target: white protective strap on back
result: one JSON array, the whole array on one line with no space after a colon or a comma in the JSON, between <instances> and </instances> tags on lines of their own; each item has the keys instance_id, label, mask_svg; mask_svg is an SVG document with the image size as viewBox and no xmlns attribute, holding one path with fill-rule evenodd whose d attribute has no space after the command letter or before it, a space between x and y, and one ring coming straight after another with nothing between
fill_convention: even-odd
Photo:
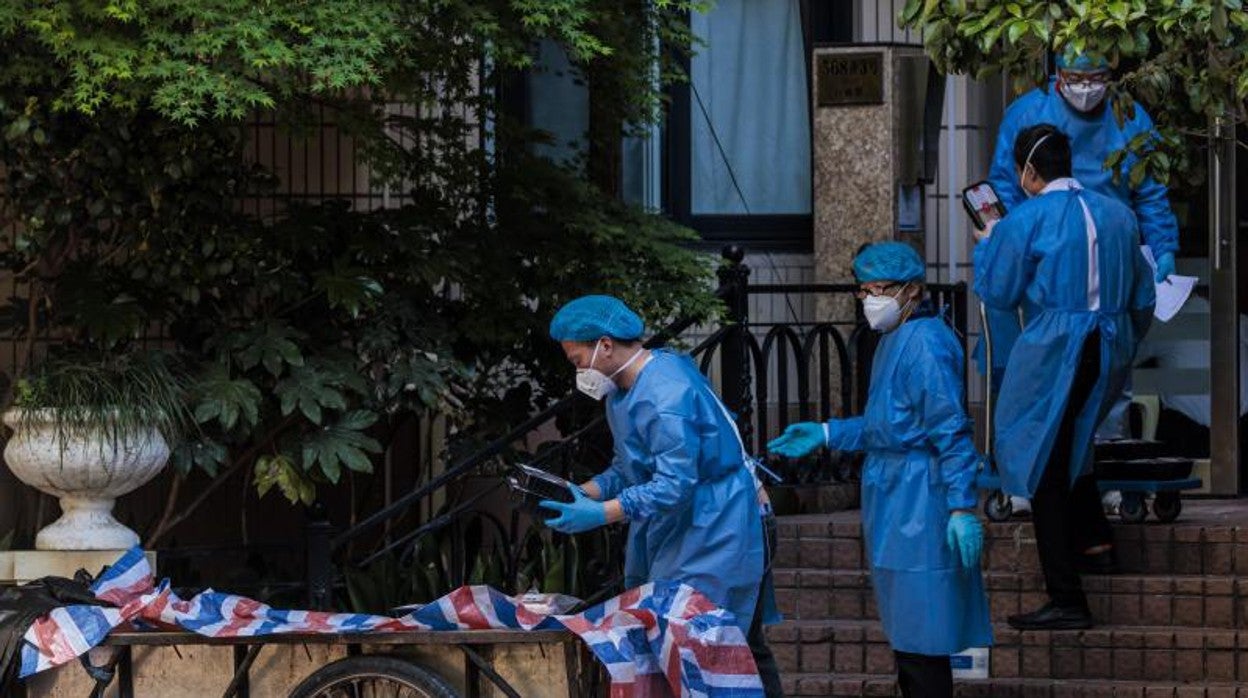
<instances>
[{"instance_id":1,"label":"white protective strap on back","mask_svg":"<svg viewBox=\"0 0 1248 698\"><path fill-rule=\"evenodd\" d=\"M736 436L743 460L745 466L753 479L756 490L762 489L763 485L757 474L755 461L749 454L745 446L737 425L730 412L721 400L716 397L715 400L728 422L732 427L735 436Z\"/></svg>"}]
</instances>

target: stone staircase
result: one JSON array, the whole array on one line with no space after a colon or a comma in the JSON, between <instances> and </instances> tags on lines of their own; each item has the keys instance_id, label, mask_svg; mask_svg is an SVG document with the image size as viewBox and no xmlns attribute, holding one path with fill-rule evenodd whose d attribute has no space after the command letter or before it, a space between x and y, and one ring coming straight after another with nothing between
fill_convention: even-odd
<instances>
[{"instance_id":1,"label":"stone staircase","mask_svg":"<svg viewBox=\"0 0 1248 698\"><path fill-rule=\"evenodd\" d=\"M1092 613L1101 624L1089 631L1019 632L1005 624L1007 615L1039 607L1045 600L1031 526L1027 523L990 524L986 530L984 566L996 641L990 655L990 679L958 682L958 696L1049 698L1248 698L1248 501L1187 501L1183 517L1171 524L1114 525L1124 574L1084 577ZM787 622L769 629L769 638L781 665L788 696L896 696L893 656L879 625L868 571L864 567L858 511L781 518L775 577L778 600Z\"/></svg>"}]
</instances>

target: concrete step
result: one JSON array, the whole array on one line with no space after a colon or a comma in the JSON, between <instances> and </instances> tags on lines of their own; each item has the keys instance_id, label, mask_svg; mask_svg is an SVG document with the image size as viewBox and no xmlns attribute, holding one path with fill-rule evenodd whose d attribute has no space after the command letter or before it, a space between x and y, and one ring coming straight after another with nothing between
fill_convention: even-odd
<instances>
[{"instance_id":1,"label":"concrete step","mask_svg":"<svg viewBox=\"0 0 1248 698\"><path fill-rule=\"evenodd\" d=\"M955 682L955 696L962 698L1248 698L1248 688L1229 683L1208 682L1202 683L1156 682L1104 680L1000 679ZM859 675L800 673L784 676L783 681L786 696L796 697L846 698L864 696L900 696L893 675Z\"/></svg>"},{"instance_id":2,"label":"concrete step","mask_svg":"<svg viewBox=\"0 0 1248 698\"><path fill-rule=\"evenodd\" d=\"M1227 576L1169 576L1124 574L1113 576L1088 575L1083 578L1090 609L1098 620L1117 625L1146 625L1235 629L1248 626L1248 580ZM778 604L785 617L796 620L824 620L828 619L873 620L878 618L869 572L857 570L790 569L776 569L774 575ZM1005 621L1009 615L1036 609L1045 603L1043 577L1037 573L986 572L985 579L993 621Z\"/></svg>"},{"instance_id":3,"label":"concrete step","mask_svg":"<svg viewBox=\"0 0 1248 698\"><path fill-rule=\"evenodd\" d=\"M1124 571L1139 574L1248 576L1248 523L1241 525L1239 518L1217 517L1207 512L1220 512L1215 502L1194 502L1191 507L1208 515L1166 524L1115 524L1114 529L1119 558ZM863 569L864 559L859 512L839 512L834 514L786 517L779 519L779 541L776 557L777 568L832 569ZM1035 573L1040 571L1033 530L1028 521L987 524L984 551L985 568L995 572Z\"/></svg>"},{"instance_id":4,"label":"concrete step","mask_svg":"<svg viewBox=\"0 0 1248 698\"><path fill-rule=\"evenodd\" d=\"M1220 629L1106 625L1084 631L1037 631L1022 633L1002 624L994 625L995 644L990 653L990 675L997 679L1064 679L1084 681L1116 681L1248 683L1248 631ZM877 621L834 620L830 621L788 621L768 629L768 639L783 674L889 675L895 672L892 651Z\"/></svg>"},{"instance_id":5,"label":"concrete step","mask_svg":"<svg viewBox=\"0 0 1248 698\"><path fill-rule=\"evenodd\" d=\"M843 698L866 696L901 696L893 675L867 675L816 673L794 673L782 675L782 684L785 696L792 698L800 697Z\"/></svg>"}]
</instances>

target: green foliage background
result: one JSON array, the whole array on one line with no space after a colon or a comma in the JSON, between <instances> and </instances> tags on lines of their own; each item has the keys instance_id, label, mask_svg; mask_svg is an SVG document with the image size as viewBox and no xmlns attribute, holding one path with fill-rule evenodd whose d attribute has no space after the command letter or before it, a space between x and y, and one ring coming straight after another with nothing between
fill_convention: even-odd
<instances>
[{"instance_id":1,"label":"green foliage background","mask_svg":"<svg viewBox=\"0 0 1248 698\"><path fill-rule=\"evenodd\" d=\"M1000 72L1009 76L1017 90L1046 83L1046 51L1105 57L1115 69L1118 88L1113 104L1121 119L1132 106L1131 95L1145 107L1159 128L1160 139L1131 143L1130 149L1142 155L1126 175L1137 180L1150 173L1160 181L1179 185L1201 183L1205 173L1204 142L1215 119L1234 126L1248 119L1248 14L1241 0L1014 0L908 0L899 17L900 25L922 30L926 51L944 73L964 73L978 78Z\"/></svg>"},{"instance_id":2,"label":"green foliage background","mask_svg":"<svg viewBox=\"0 0 1248 698\"><path fill-rule=\"evenodd\" d=\"M190 378L183 387L195 427L177 446L174 462L184 475L196 467L221 480L247 469L262 494L274 489L293 502L309 503L347 471L370 472L392 426L410 415L447 414L464 444L490 435L568 390L572 373L544 331L554 307L590 290L619 294L642 310L653 328L678 316L715 313L706 259L688 250L692 232L620 201L611 190L611 151L622 134L660 117L663 84L675 77L666 45L690 45L682 15L699 3L589 0L318 0L135 0L104 2L14 0L0 5L0 160L6 169L3 222L11 224L3 262L20 289L0 318L24 344L18 373L36 377L40 370L39 338L87 363L142 352L140 338L160 327ZM274 218L246 215L237 201L277 190L275 174L245 162L243 120L263 109L296 135L328 113L377 176L407 190L411 203L389 211L354 211L342 202L290 207ZM533 144L547 138L511 120L500 98L542 39L560 43L595 92L588 161L562 165L534 156ZM146 542L158 543L207 497L205 492L180 493L174 488L168 508ZM39 406L56 406L64 396L44 381ZM416 107L400 117L389 106L397 102ZM484 125L493 147L481 148Z\"/></svg>"}]
</instances>

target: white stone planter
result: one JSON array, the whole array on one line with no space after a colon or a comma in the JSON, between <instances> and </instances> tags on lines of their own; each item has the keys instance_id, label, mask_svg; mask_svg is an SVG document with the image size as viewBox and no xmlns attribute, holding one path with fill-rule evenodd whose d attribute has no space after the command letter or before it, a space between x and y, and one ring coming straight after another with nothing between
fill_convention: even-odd
<instances>
[{"instance_id":1,"label":"white stone planter","mask_svg":"<svg viewBox=\"0 0 1248 698\"><path fill-rule=\"evenodd\" d=\"M128 548L139 543L138 535L115 519L111 512L116 498L132 491L152 479L166 465L170 449L158 429L150 428L116 435L106 430L68 437L63 445L59 439L51 411L40 411L35 420L23 419L23 410L13 409L4 413L3 422L15 431L4 450L4 459L13 473L23 482L59 499L63 516L37 533L35 547L40 550L107 550Z\"/></svg>"}]
</instances>

